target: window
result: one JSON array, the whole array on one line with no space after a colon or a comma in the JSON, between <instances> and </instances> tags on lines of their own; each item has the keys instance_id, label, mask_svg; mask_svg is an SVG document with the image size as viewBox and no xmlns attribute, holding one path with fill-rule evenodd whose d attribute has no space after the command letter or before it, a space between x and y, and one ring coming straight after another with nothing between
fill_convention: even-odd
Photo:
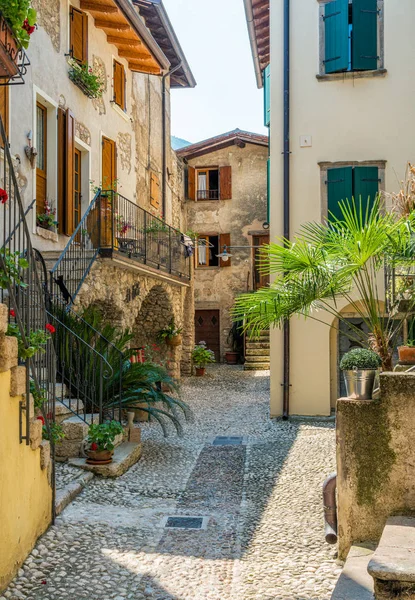
<instances>
[{"instance_id":1,"label":"window","mask_svg":"<svg viewBox=\"0 0 415 600\"><path fill-rule=\"evenodd\" d=\"M351 71L371 71L380 69L382 61L380 47L380 26L383 21L381 17L382 11L378 9L378 0L333 0L322 5L322 19L324 30L324 42L323 73L328 74Z\"/></svg>"},{"instance_id":2,"label":"window","mask_svg":"<svg viewBox=\"0 0 415 600\"><path fill-rule=\"evenodd\" d=\"M264 125L269 128L270 124L270 97L271 93L270 89L271 85L271 80L270 65L268 65L263 72L264 99Z\"/></svg>"},{"instance_id":3,"label":"window","mask_svg":"<svg viewBox=\"0 0 415 600\"><path fill-rule=\"evenodd\" d=\"M124 111L126 111L126 96L125 91L126 81L125 70L124 66L120 63L114 59L113 66L113 86L114 94L113 99L114 103L118 106Z\"/></svg>"},{"instance_id":4,"label":"window","mask_svg":"<svg viewBox=\"0 0 415 600\"><path fill-rule=\"evenodd\" d=\"M231 266L231 258L226 261L217 256L224 251L224 246L230 247L230 234L211 235L199 234L197 243L196 262L197 266L201 268L208 267L226 267Z\"/></svg>"},{"instance_id":5,"label":"window","mask_svg":"<svg viewBox=\"0 0 415 600\"><path fill-rule=\"evenodd\" d=\"M159 178L156 174L152 172L150 176L150 205L156 209L160 209L160 182Z\"/></svg>"},{"instance_id":6,"label":"window","mask_svg":"<svg viewBox=\"0 0 415 600\"><path fill-rule=\"evenodd\" d=\"M344 219L340 207L341 200L351 200L353 197L357 202L362 201L362 210L364 215L367 208L370 212L372 206L379 191L379 182L380 184L379 169L377 166L360 166L358 167L347 166L338 168L329 168L327 171L327 196L328 220L333 215L339 219Z\"/></svg>"},{"instance_id":7,"label":"window","mask_svg":"<svg viewBox=\"0 0 415 600\"><path fill-rule=\"evenodd\" d=\"M188 167L187 174L187 198L190 200L196 200L200 201L207 200L223 200L232 199L232 169L229 165L221 168L215 167Z\"/></svg>"},{"instance_id":8,"label":"window","mask_svg":"<svg viewBox=\"0 0 415 600\"><path fill-rule=\"evenodd\" d=\"M88 18L87 14L74 7L70 7L70 53L71 57L80 63L86 63L88 60Z\"/></svg>"},{"instance_id":9,"label":"window","mask_svg":"<svg viewBox=\"0 0 415 600\"><path fill-rule=\"evenodd\" d=\"M36 210L38 214L44 212L44 207L47 196L47 108L38 102L36 106L36 147L38 152L37 156L36 175Z\"/></svg>"}]
</instances>

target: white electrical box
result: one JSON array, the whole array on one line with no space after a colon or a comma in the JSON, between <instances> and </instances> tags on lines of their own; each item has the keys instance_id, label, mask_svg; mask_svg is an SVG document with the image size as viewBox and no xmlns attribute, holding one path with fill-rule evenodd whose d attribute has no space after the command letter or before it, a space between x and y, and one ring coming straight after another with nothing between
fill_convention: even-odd
<instances>
[{"instance_id":1,"label":"white electrical box","mask_svg":"<svg viewBox=\"0 0 415 600\"><path fill-rule=\"evenodd\" d=\"M300 147L311 147L312 145L312 136L308 135L304 135L300 137Z\"/></svg>"}]
</instances>

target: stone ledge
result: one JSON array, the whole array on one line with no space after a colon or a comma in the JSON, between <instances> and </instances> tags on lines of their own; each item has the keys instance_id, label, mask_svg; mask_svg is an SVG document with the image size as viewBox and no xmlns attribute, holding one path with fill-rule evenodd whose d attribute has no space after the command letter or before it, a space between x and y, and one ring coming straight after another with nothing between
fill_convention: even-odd
<instances>
[{"instance_id":1,"label":"stone ledge","mask_svg":"<svg viewBox=\"0 0 415 600\"><path fill-rule=\"evenodd\" d=\"M398 516L389 518L386 525L378 547L368 567L369 572L375 580L379 580L391 582L415 583L415 517L410 517Z\"/></svg>"},{"instance_id":2,"label":"stone ledge","mask_svg":"<svg viewBox=\"0 0 415 600\"><path fill-rule=\"evenodd\" d=\"M59 237L56 231L49 230L38 226L36 228L36 234L41 237L45 239L53 242L56 243L59 241Z\"/></svg>"},{"instance_id":3,"label":"stone ledge","mask_svg":"<svg viewBox=\"0 0 415 600\"><path fill-rule=\"evenodd\" d=\"M9 370L18 365L18 341L16 337L7 336L3 334L0 334L0 372L5 372Z\"/></svg>"},{"instance_id":4,"label":"stone ledge","mask_svg":"<svg viewBox=\"0 0 415 600\"><path fill-rule=\"evenodd\" d=\"M7 332L8 324L8 317L9 313L7 305L3 304L0 304L0 333L5 333Z\"/></svg>"},{"instance_id":5,"label":"stone ledge","mask_svg":"<svg viewBox=\"0 0 415 600\"><path fill-rule=\"evenodd\" d=\"M69 459L68 464L94 473L103 477L117 477L124 474L125 472L141 458L141 444L132 442L125 442L115 449L112 463L100 466L86 464L86 459L79 458Z\"/></svg>"},{"instance_id":6,"label":"stone ledge","mask_svg":"<svg viewBox=\"0 0 415 600\"><path fill-rule=\"evenodd\" d=\"M55 507L56 515L59 515L82 491L86 486L88 482L94 478L94 473L89 472L82 475L76 480L70 483L60 490L56 491Z\"/></svg>"},{"instance_id":7,"label":"stone ledge","mask_svg":"<svg viewBox=\"0 0 415 600\"><path fill-rule=\"evenodd\" d=\"M376 77L385 77L387 73L387 69L376 69L378 70L364 71L351 71L335 73L325 74L317 74L316 78L319 82L338 81L344 81L358 79L370 79Z\"/></svg>"},{"instance_id":8,"label":"stone ledge","mask_svg":"<svg viewBox=\"0 0 415 600\"><path fill-rule=\"evenodd\" d=\"M11 373L10 396L12 397L23 396L26 392L26 367L22 366L16 366L11 369Z\"/></svg>"}]
</instances>

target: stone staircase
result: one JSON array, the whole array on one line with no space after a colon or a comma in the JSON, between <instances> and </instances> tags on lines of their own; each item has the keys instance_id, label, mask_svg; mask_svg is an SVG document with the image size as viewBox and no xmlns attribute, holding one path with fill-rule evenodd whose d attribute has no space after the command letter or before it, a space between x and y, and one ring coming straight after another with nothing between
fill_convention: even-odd
<instances>
[{"instance_id":1,"label":"stone staircase","mask_svg":"<svg viewBox=\"0 0 415 600\"><path fill-rule=\"evenodd\" d=\"M247 337L246 342L245 357L244 370L270 370L270 336L269 329L265 331L262 331L258 337L252 338Z\"/></svg>"},{"instance_id":2,"label":"stone staircase","mask_svg":"<svg viewBox=\"0 0 415 600\"><path fill-rule=\"evenodd\" d=\"M378 546L375 551L370 545L353 546L350 551L343 570L332 596L332 600L415 600L415 517L403 516L395 516L388 519Z\"/></svg>"}]
</instances>

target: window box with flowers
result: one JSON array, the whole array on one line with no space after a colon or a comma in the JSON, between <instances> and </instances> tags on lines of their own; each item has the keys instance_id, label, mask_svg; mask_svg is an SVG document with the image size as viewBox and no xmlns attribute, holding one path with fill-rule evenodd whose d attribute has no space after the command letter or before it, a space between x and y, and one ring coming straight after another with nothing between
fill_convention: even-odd
<instances>
[{"instance_id":1,"label":"window box with flowers","mask_svg":"<svg viewBox=\"0 0 415 600\"><path fill-rule=\"evenodd\" d=\"M94 73L92 67L85 63L79 63L73 59L69 59L68 62L70 68L68 74L71 80L88 98L92 99L101 98L104 90L105 83L102 79L101 76Z\"/></svg>"},{"instance_id":2,"label":"window box with flowers","mask_svg":"<svg viewBox=\"0 0 415 600\"><path fill-rule=\"evenodd\" d=\"M22 48L28 49L30 41L30 37L36 28L36 10L32 8L30 0L0 0L0 79L9 79L15 76L19 70L19 63Z\"/></svg>"}]
</instances>

